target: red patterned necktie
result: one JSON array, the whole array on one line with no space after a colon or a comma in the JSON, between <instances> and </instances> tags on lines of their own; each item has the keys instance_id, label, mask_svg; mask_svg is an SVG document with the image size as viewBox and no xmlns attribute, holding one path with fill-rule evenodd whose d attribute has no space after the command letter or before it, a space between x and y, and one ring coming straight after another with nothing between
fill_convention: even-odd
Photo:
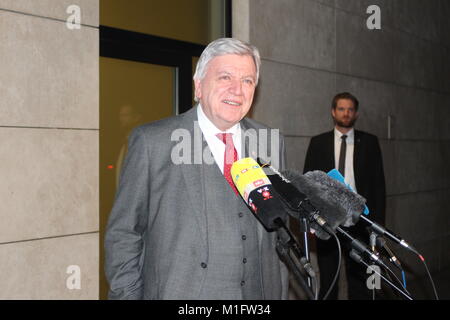
<instances>
[{"instance_id":1,"label":"red patterned necktie","mask_svg":"<svg viewBox=\"0 0 450 320\"><path fill-rule=\"evenodd\" d=\"M238 156L237 151L234 145L231 133L219 133L215 135L225 144L224 162L224 166L223 170L224 176L236 194L239 195L237 190L232 179L231 172L231 167L234 162L238 160Z\"/></svg>"}]
</instances>

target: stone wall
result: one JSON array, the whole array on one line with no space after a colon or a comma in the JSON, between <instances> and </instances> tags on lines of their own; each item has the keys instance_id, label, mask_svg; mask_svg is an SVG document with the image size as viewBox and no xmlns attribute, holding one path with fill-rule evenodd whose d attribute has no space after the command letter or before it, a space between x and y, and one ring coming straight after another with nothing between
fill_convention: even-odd
<instances>
[{"instance_id":1,"label":"stone wall","mask_svg":"<svg viewBox=\"0 0 450 320\"><path fill-rule=\"evenodd\" d=\"M98 68L99 53L98 0L77 0L76 4L80 10L80 29L69 29L65 23L76 11L65 12L75 1L65 0L0 0L0 164L0 193L1 197L0 220L0 260L1 264L0 283L0 299L98 299L98 245L99 241L98 166L99 107Z\"/></svg>"},{"instance_id":2,"label":"stone wall","mask_svg":"<svg viewBox=\"0 0 450 320\"><path fill-rule=\"evenodd\" d=\"M253 113L254 118L280 130L286 136L289 168L303 169L305 153L311 136L331 129L330 105L332 97L338 92L350 91L360 99L360 116L356 128L375 134L379 137L383 154L387 187L387 226L413 243L427 259L430 270L436 276L450 270L450 165L450 1L441 0L234 0L233 5L233 36L249 41L260 49L262 58L261 80ZM433 298L428 279L421 279L425 269L414 256L393 245L410 271L406 276L421 289L416 291L418 297ZM366 23L370 15L366 11L369 5L378 5L381 10L381 30L368 30ZM391 118L390 137L388 133L388 122Z\"/></svg>"}]
</instances>

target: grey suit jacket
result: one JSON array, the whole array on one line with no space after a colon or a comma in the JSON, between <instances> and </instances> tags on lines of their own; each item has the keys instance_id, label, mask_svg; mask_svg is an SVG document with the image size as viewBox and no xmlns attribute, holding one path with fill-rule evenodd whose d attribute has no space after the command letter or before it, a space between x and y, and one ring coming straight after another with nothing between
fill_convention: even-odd
<instances>
[{"instance_id":1,"label":"grey suit jacket","mask_svg":"<svg viewBox=\"0 0 450 320\"><path fill-rule=\"evenodd\" d=\"M193 136L199 132L196 107L183 114L136 128L130 136L128 152L122 171L120 181L113 208L110 214L105 237L105 271L110 286L109 299L198 299L206 272L201 267L201 262L208 262L208 238L207 221L206 205L202 190L209 185L202 176L202 164L174 164L171 157L180 141L172 141L171 136L174 132L188 132ZM286 299L288 291L287 269L279 260L275 250L276 234L267 232L258 223L259 245L261 261L263 290L265 299ZM264 129L268 128L250 119L243 119L240 124L243 131ZM192 161L198 161L199 152L203 151L207 145L200 135L202 148L195 148L192 142ZM280 170L284 168L284 141L280 134L279 143ZM244 155L255 158L259 155L250 150L248 143L244 142L245 148Z\"/></svg>"}]
</instances>

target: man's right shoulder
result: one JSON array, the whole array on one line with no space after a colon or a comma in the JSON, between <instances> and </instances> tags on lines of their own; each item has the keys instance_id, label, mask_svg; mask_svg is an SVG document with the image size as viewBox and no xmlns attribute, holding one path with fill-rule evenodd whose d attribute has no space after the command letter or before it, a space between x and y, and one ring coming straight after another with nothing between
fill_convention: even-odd
<instances>
[{"instance_id":1,"label":"man's right shoulder","mask_svg":"<svg viewBox=\"0 0 450 320\"><path fill-rule=\"evenodd\" d=\"M314 136L311 137L311 142L319 142L324 140L330 137L333 133L333 131L328 131L323 133L322 133L318 135Z\"/></svg>"}]
</instances>

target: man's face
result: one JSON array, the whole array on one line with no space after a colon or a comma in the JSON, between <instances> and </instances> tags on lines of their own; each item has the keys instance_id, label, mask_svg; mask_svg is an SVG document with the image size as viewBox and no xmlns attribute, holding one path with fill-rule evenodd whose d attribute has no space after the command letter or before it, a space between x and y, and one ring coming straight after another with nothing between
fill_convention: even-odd
<instances>
[{"instance_id":1,"label":"man's face","mask_svg":"<svg viewBox=\"0 0 450 320\"><path fill-rule=\"evenodd\" d=\"M256 86L256 68L252 57L247 55L224 55L215 57L208 63L205 76L202 80L195 80L195 92L201 103L204 113L217 128L224 131L240 121L248 112L251 106Z\"/></svg>"},{"instance_id":2,"label":"man's face","mask_svg":"<svg viewBox=\"0 0 450 320\"><path fill-rule=\"evenodd\" d=\"M127 130L131 129L137 125L139 125L138 124L142 117L138 112L136 112L132 105L128 105L126 104L127 105L122 105L119 109L119 122L121 129Z\"/></svg>"},{"instance_id":3,"label":"man's face","mask_svg":"<svg viewBox=\"0 0 450 320\"><path fill-rule=\"evenodd\" d=\"M356 112L353 102L349 99L339 99L336 104L336 108L332 109L332 116L337 126L345 128L349 128L353 127L358 117L358 112Z\"/></svg>"}]
</instances>

